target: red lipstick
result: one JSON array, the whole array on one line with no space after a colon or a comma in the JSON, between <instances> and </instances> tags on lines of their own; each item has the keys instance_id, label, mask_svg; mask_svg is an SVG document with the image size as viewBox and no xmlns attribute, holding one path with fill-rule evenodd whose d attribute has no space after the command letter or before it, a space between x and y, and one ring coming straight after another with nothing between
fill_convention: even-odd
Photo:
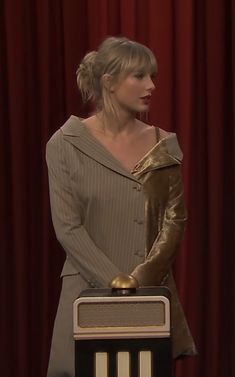
<instances>
[{"instance_id":1,"label":"red lipstick","mask_svg":"<svg viewBox=\"0 0 235 377\"><path fill-rule=\"evenodd\" d=\"M151 95L147 95L143 97L140 97L142 101L146 104L149 104L151 97Z\"/></svg>"}]
</instances>

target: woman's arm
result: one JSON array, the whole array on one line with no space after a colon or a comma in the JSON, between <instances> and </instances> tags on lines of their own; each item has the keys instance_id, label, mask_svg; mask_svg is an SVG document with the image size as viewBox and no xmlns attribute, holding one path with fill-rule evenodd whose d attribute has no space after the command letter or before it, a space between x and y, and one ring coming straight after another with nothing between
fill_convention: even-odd
<instances>
[{"instance_id":1,"label":"woman's arm","mask_svg":"<svg viewBox=\"0 0 235 377\"><path fill-rule=\"evenodd\" d=\"M50 198L52 218L55 231L58 241L60 242L73 266L88 282L92 282L93 286L107 286L112 279L121 272L119 270L102 251L98 248L88 234L82 223L79 208L82 204L75 201L71 188L69 170L64 157L64 151L63 138L58 134L48 142L46 150L46 158L48 167L49 179Z\"/></svg>"},{"instance_id":2,"label":"woman's arm","mask_svg":"<svg viewBox=\"0 0 235 377\"><path fill-rule=\"evenodd\" d=\"M186 221L186 213L183 196L183 188L180 165L175 165L172 169L169 179L169 196L167 206L166 206L162 228L154 242L152 247L145 261L136 267L132 273L133 276L138 280L140 285L144 286L157 285L163 284L175 258L176 253L181 241Z\"/></svg>"}]
</instances>

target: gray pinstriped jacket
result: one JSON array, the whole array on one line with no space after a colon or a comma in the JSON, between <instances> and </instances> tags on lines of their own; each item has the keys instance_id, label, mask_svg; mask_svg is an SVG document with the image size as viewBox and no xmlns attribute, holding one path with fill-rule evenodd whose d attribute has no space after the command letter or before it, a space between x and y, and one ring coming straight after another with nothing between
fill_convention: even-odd
<instances>
[{"instance_id":1,"label":"gray pinstriped jacket","mask_svg":"<svg viewBox=\"0 0 235 377\"><path fill-rule=\"evenodd\" d=\"M67 257L62 271L63 285L53 333L48 377L61 376L73 376L72 303L83 289L90 287L98 287L107 286L112 279L121 272L133 273L142 285L167 285L172 293L173 351L175 357L185 354L195 354L196 350L179 302L171 270L171 266L184 229L185 216L180 168L181 153L174 133L158 142L154 148L143 158L132 173L127 172L121 165L87 130L77 117L71 116L64 126L54 134L47 144L47 160L49 175L50 197L53 223L57 237L64 249Z\"/></svg>"}]
</instances>

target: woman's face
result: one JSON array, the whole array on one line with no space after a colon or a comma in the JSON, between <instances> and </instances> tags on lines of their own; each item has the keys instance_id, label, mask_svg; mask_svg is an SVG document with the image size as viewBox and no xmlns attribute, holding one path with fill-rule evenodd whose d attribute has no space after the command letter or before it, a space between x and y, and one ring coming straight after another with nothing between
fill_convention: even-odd
<instances>
[{"instance_id":1,"label":"woman's face","mask_svg":"<svg viewBox=\"0 0 235 377\"><path fill-rule=\"evenodd\" d=\"M149 74L144 73L136 71L121 79L115 84L111 88L111 95L112 99L117 106L126 111L134 113L147 111L149 108L152 93L155 88L153 81L153 77Z\"/></svg>"}]
</instances>

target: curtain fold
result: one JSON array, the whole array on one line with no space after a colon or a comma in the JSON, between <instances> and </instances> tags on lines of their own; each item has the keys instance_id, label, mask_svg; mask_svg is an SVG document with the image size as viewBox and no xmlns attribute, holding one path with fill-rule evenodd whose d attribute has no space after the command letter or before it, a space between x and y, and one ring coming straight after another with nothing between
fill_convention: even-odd
<instances>
[{"instance_id":1,"label":"curtain fold","mask_svg":"<svg viewBox=\"0 0 235 377\"><path fill-rule=\"evenodd\" d=\"M1 309L0 318L1 372L4 377L45 377L52 330L60 289L59 273L64 259L64 254L55 238L50 216L45 149L46 142L56 129L62 125L70 114L86 116L90 108L83 105L76 86L76 70L80 60L86 52L95 48L106 35L123 35L148 45L154 52L158 61L158 73L149 122L177 133L184 155L183 170L185 186L185 196L189 218L184 240L175 265L175 275L182 303L199 351L198 357L180 360L176 366L176 377L232 377L235 373L233 354L235 347L234 305L235 289L234 225L235 201L235 156L234 151L235 131L235 74L235 3L231 0L72 0L68 1L44 0L3 0L0 4L0 165L2 176L0 188L0 271Z\"/></svg>"}]
</instances>

